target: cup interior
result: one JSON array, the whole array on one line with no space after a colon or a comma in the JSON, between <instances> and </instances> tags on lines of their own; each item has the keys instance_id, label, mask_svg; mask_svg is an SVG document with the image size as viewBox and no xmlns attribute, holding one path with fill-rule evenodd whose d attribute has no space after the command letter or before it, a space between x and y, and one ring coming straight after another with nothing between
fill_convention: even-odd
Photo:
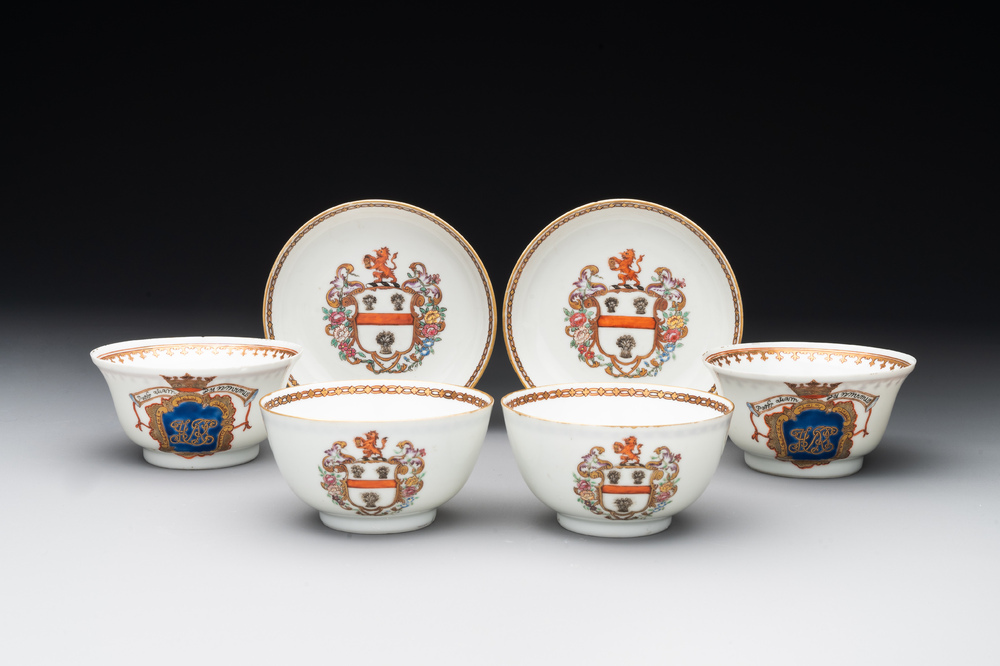
<instances>
[{"instance_id":1,"label":"cup interior","mask_svg":"<svg viewBox=\"0 0 1000 666\"><path fill-rule=\"evenodd\" d=\"M696 390L662 386L638 387L634 385L617 386L571 386L549 387L516 392L504 398L503 406L522 415L550 421L587 425L632 427L670 425L699 422L727 415L733 410L733 403L717 395Z\"/></svg>"},{"instance_id":2,"label":"cup interior","mask_svg":"<svg viewBox=\"0 0 1000 666\"><path fill-rule=\"evenodd\" d=\"M309 385L279 390L261 399L261 408L272 414L297 418L326 421L390 421L438 418L473 412L492 406L492 397L476 390L438 385L425 385L365 383L332 383L321 385Z\"/></svg>"}]
</instances>

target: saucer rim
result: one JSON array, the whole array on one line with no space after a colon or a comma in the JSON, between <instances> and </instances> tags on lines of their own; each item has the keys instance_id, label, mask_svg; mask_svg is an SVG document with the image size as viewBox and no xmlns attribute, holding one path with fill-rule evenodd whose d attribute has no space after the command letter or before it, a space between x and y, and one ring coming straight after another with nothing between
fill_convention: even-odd
<instances>
[{"instance_id":1,"label":"saucer rim","mask_svg":"<svg viewBox=\"0 0 1000 666\"><path fill-rule=\"evenodd\" d=\"M482 377L489 363L495 346L498 323L496 301L491 281L485 266L475 249L462 234L441 218L427 210L411 204L390 199L375 198L354 200L331 207L312 217L295 231L283 245L276 258L269 273L264 293L262 312L265 337L271 339L275 338L272 314L275 286L283 265L294 248L309 232L320 227L324 222L344 212L367 208L391 208L412 214L441 228L461 246L478 271L486 296L488 315L488 330L482 354L470 377L463 386L473 389ZM336 376L310 380L304 384L332 381L367 381ZM293 375L289 375L288 386L303 385ZM429 373L426 381L441 381ZM305 351L309 350L303 345Z\"/></svg>"},{"instance_id":2,"label":"saucer rim","mask_svg":"<svg viewBox=\"0 0 1000 666\"><path fill-rule=\"evenodd\" d=\"M529 260L548 236L561 227L589 213L610 208L623 207L647 210L663 215L687 228L713 252L729 283L735 315L733 344L739 344L742 339L744 318L741 292L731 265L719 246L701 227L685 216L663 205L636 198L603 199L579 206L559 216L538 232L522 252L509 277L503 300L503 335L509 361L524 388L536 388L547 384L536 385L525 370L518 354L514 340L511 310L518 282ZM572 383L574 378L560 378L555 383ZM691 387L709 392L712 389Z\"/></svg>"}]
</instances>

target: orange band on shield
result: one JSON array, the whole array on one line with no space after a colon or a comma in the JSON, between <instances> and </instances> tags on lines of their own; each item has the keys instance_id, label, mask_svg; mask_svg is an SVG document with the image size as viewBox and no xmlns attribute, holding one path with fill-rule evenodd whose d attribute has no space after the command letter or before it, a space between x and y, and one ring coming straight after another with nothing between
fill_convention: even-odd
<instances>
[{"instance_id":1,"label":"orange band on shield","mask_svg":"<svg viewBox=\"0 0 1000 666\"><path fill-rule=\"evenodd\" d=\"M358 313L356 319L357 325L413 325L413 315L406 313Z\"/></svg>"},{"instance_id":2,"label":"orange band on shield","mask_svg":"<svg viewBox=\"0 0 1000 666\"><path fill-rule=\"evenodd\" d=\"M610 485L604 485L602 488L602 492L606 494L647 494L651 491L651 486L632 486Z\"/></svg>"},{"instance_id":3,"label":"orange band on shield","mask_svg":"<svg viewBox=\"0 0 1000 666\"><path fill-rule=\"evenodd\" d=\"M396 483L394 480L357 480L347 479L347 486L350 488L390 488L395 487Z\"/></svg>"},{"instance_id":4,"label":"orange band on shield","mask_svg":"<svg viewBox=\"0 0 1000 666\"><path fill-rule=\"evenodd\" d=\"M655 327L655 320L651 317L604 315L598 318L598 326L609 328L622 328L645 329L653 330Z\"/></svg>"}]
</instances>

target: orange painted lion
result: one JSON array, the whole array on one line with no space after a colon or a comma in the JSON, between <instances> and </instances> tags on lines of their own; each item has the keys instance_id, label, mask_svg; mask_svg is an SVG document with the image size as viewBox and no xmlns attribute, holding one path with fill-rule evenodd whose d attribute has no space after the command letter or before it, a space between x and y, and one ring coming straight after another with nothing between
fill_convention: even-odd
<instances>
[{"instance_id":1,"label":"orange painted lion","mask_svg":"<svg viewBox=\"0 0 1000 666\"><path fill-rule=\"evenodd\" d=\"M614 442L614 452L620 455L621 460L620 464L625 465L631 463L640 463L639 454L643 445L637 442L637 438L634 436L625 437L625 442Z\"/></svg>"},{"instance_id":2,"label":"orange painted lion","mask_svg":"<svg viewBox=\"0 0 1000 666\"><path fill-rule=\"evenodd\" d=\"M608 261L610 269L618 271L619 279L623 285L631 281L635 283L635 286L641 287L638 275L641 271L640 262L644 259L644 255L640 255L637 260L633 249L628 249L621 253L621 257L611 257ZM631 267L635 261L635 268Z\"/></svg>"},{"instance_id":3,"label":"orange painted lion","mask_svg":"<svg viewBox=\"0 0 1000 666\"><path fill-rule=\"evenodd\" d=\"M381 459L381 452L385 445L388 438L383 436L380 446L377 431L372 430L366 433L364 437L355 437L355 444L362 452L362 459L365 460L372 458Z\"/></svg>"},{"instance_id":4,"label":"orange painted lion","mask_svg":"<svg viewBox=\"0 0 1000 666\"><path fill-rule=\"evenodd\" d=\"M389 282L394 283L397 281L394 271L396 267L394 260L399 253L393 253L390 258L388 247L383 247L375 250L375 255L365 255L363 260L365 268L373 270L374 281L379 282ZM391 266L388 264L392 262Z\"/></svg>"}]
</instances>

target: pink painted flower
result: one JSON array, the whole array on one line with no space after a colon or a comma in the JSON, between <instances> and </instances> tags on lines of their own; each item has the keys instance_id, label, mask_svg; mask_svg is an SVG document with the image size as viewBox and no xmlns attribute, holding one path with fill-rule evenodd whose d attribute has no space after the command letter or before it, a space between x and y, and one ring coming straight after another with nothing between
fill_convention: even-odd
<instances>
[{"instance_id":1,"label":"pink painted flower","mask_svg":"<svg viewBox=\"0 0 1000 666\"><path fill-rule=\"evenodd\" d=\"M340 341L338 345L338 349L345 352L351 348L351 340L345 339Z\"/></svg>"},{"instance_id":2,"label":"pink painted flower","mask_svg":"<svg viewBox=\"0 0 1000 666\"><path fill-rule=\"evenodd\" d=\"M346 349L345 348L344 352L348 358L351 358L355 356L356 352L356 350L352 347L350 347Z\"/></svg>"},{"instance_id":3,"label":"pink painted flower","mask_svg":"<svg viewBox=\"0 0 1000 666\"><path fill-rule=\"evenodd\" d=\"M675 329L669 329L662 334L662 338L664 342L671 343L676 343L680 338L680 332Z\"/></svg>"},{"instance_id":4,"label":"pink painted flower","mask_svg":"<svg viewBox=\"0 0 1000 666\"><path fill-rule=\"evenodd\" d=\"M421 328L420 335L425 338L429 337L433 337L438 334L439 330L438 326L435 324L426 324Z\"/></svg>"},{"instance_id":5,"label":"pink painted flower","mask_svg":"<svg viewBox=\"0 0 1000 666\"><path fill-rule=\"evenodd\" d=\"M337 326L345 322L347 318L344 312L335 310L330 313L329 318L331 325Z\"/></svg>"},{"instance_id":6,"label":"pink painted flower","mask_svg":"<svg viewBox=\"0 0 1000 666\"><path fill-rule=\"evenodd\" d=\"M585 314L578 312L569 317L569 321L570 325L576 327L584 325L587 321L587 318Z\"/></svg>"}]
</instances>

